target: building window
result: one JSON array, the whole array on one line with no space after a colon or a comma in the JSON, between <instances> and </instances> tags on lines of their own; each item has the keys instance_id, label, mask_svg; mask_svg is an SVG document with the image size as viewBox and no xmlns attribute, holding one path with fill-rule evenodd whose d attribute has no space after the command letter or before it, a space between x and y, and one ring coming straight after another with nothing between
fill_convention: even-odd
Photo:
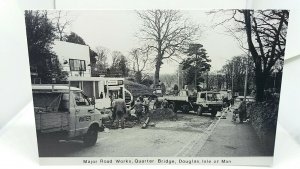
<instances>
[{"instance_id":1,"label":"building window","mask_svg":"<svg viewBox=\"0 0 300 169\"><path fill-rule=\"evenodd\" d=\"M71 71L86 71L86 67L85 60L73 59L69 59L70 72Z\"/></svg>"}]
</instances>

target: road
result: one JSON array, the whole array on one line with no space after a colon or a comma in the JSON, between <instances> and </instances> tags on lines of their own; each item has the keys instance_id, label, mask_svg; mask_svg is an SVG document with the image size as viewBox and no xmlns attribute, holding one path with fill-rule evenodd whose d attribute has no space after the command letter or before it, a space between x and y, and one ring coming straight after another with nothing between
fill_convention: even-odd
<instances>
[{"instance_id":1,"label":"road","mask_svg":"<svg viewBox=\"0 0 300 169\"><path fill-rule=\"evenodd\" d=\"M40 156L45 157L52 157L50 156L59 157L177 157L191 157L197 155L203 145L208 138L217 121L217 118L212 119L209 115L198 116L194 114L178 114L178 120L174 121L164 120L165 121L156 122L154 127L149 127L146 129L141 129L138 125L132 128L118 129L112 129L107 132L100 132L98 136L98 140L95 146L89 147L84 147L80 141L62 141L56 144L40 145L39 150Z\"/></svg>"}]
</instances>

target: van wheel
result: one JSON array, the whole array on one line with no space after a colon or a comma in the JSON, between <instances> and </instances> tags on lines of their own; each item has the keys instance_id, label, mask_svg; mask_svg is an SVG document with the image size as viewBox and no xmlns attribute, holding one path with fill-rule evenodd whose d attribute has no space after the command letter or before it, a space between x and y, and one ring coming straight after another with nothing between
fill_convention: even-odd
<instances>
[{"instance_id":1,"label":"van wheel","mask_svg":"<svg viewBox=\"0 0 300 169\"><path fill-rule=\"evenodd\" d=\"M98 129L97 127L93 127L91 128L90 128L85 136L84 135L83 141L85 146L92 146L96 144L98 137Z\"/></svg>"},{"instance_id":2,"label":"van wheel","mask_svg":"<svg viewBox=\"0 0 300 169\"><path fill-rule=\"evenodd\" d=\"M213 111L211 114L212 117L215 117L217 113L217 111Z\"/></svg>"},{"instance_id":3,"label":"van wheel","mask_svg":"<svg viewBox=\"0 0 300 169\"><path fill-rule=\"evenodd\" d=\"M200 105L197 110L197 114L198 116L202 116L202 107Z\"/></svg>"},{"instance_id":4,"label":"van wheel","mask_svg":"<svg viewBox=\"0 0 300 169\"><path fill-rule=\"evenodd\" d=\"M182 108L182 112L186 114L189 113L189 106L187 105L183 105Z\"/></svg>"}]
</instances>

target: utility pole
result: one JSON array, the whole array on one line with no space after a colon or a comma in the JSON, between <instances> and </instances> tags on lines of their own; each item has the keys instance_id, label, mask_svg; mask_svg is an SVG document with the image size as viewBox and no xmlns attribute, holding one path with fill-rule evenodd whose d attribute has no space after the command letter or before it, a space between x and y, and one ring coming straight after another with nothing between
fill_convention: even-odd
<instances>
[{"instance_id":1,"label":"utility pole","mask_svg":"<svg viewBox=\"0 0 300 169\"><path fill-rule=\"evenodd\" d=\"M276 89L276 73L278 73L276 69L272 72L274 72L274 79L273 86L275 92Z\"/></svg>"},{"instance_id":2,"label":"utility pole","mask_svg":"<svg viewBox=\"0 0 300 169\"><path fill-rule=\"evenodd\" d=\"M208 83L208 72L207 70L206 79L206 87L208 91L208 86L209 88Z\"/></svg>"},{"instance_id":3,"label":"utility pole","mask_svg":"<svg viewBox=\"0 0 300 169\"><path fill-rule=\"evenodd\" d=\"M183 65L179 64L178 69L178 88L181 90L183 87L183 77L184 79L183 75L182 66Z\"/></svg>"},{"instance_id":4,"label":"utility pole","mask_svg":"<svg viewBox=\"0 0 300 169\"><path fill-rule=\"evenodd\" d=\"M195 89L197 86L197 76L198 64L197 63L198 59L198 55L196 52L195 56L196 60L195 61L195 75L194 79L195 77L195 83L194 81L195 85Z\"/></svg>"},{"instance_id":5,"label":"utility pole","mask_svg":"<svg viewBox=\"0 0 300 169\"><path fill-rule=\"evenodd\" d=\"M197 68L195 66L195 78L194 82L195 84L195 88L197 85Z\"/></svg>"},{"instance_id":6,"label":"utility pole","mask_svg":"<svg viewBox=\"0 0 300 169\"><path fill-rule=\"evenodd\" d=\"M244 89L244 101L246 101L247 90L247 86L248 72L248 66L249 54L247 55L246 66L245 76Z\"/></svg>"},{"instance_id":7,"label":"utility pole","mask_svg":"<svg viewBox=\"0 0 300 169\"><path fill-rule=\"evenodd\" d=\"M232 80L231 78L232 82L231 81L232 84L232 99L234 96L234 84L233 86L234 78L234 61L232 64Z\"/></svg>"},{"instance_id":8,"label":"utility pole","mask_svg":"<svg viewBox=\"0 0 300 169\"><path fill-rule=\"evenodd\" d=\"M180 74L179 71L180 73L180 66L178 66L177 78L178 82L177 82L179 90L180 88L180 76L179 78Z\"/></svg>"}]
</instances>

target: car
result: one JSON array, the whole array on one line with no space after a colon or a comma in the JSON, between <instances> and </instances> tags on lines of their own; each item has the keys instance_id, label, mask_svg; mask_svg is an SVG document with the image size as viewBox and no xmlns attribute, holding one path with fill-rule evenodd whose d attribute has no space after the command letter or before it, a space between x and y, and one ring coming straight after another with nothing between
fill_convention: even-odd
<instances>
[{"instance_id":1,"label":"car","mask_svg":"<svg viewBox=\"0 0 300 169\"><path fill-rule=\"evenodd\" d=\"M246 101L249 102L255 102L255 97L250 96L246 96ZM239 101L244 101L245 96L244 98L244 96L240 96L236 97L235 101L241 102Z\"/></svg>"}]
</instances>

